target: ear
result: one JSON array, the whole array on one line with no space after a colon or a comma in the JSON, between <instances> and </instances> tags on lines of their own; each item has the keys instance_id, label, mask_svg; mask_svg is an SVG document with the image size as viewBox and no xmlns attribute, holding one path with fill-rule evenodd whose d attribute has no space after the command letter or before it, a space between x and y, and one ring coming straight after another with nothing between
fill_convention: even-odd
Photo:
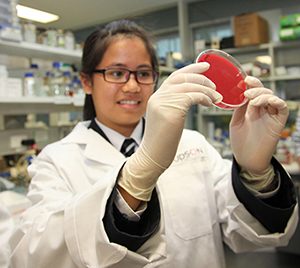
<instances>
[{"instance_id":1,"label":"ear","mask_svg":"<svg viewBox=\"0 0 300 268\"><path fill-rule=\"evenodd\" d=\"M92 88L93 90L91 78L88 75L81 73L80 76L81 83L84 91L87 94L92 94Z\"/></svg>"}]
</instances>

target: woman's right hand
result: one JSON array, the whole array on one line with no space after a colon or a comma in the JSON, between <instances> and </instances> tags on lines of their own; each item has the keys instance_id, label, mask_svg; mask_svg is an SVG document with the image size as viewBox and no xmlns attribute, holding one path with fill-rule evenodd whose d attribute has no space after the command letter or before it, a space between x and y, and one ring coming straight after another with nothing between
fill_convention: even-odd
<instances>
[{"instance_id":1,"label":"woman's right hand","mask_svg":"<svg viewBox=\"0 0 300 268\"><path fill-rule=\"evenodd\" d=\"M119 180L119 185L138 199L146 201L150 199L151 193L156 183L156 181L162 172L169 167L175 156L184 126L184 122L187 114L191 106L195 104L200 104L204 106L209 106L222 100L222 96L216 91L214 83L201 74L209 68L209 64L205 62L189 65L173 72L163 83L157 91L150 97L147 108L145 133L141 144L138 150L128 160L123 169L122 176L127 178L124 180L123 178Z\"/></svg>"},{"instance_id":2,"label":"woman's right hand","mask_svg":"<svg viewBox=\"0 0 300 268\"><path fill-rule=\"evenodd\" d=\"M208 63L204 62L189 65L172 73L164 82L161 86L151 97L148 103L146 115L146 124L145 133L142 145L152 160L165 169L171 164L174 158L184 125L186 116L191 106L195 104L200 104L204 106L211 106L213 102L217 102L222 100L222 96L215 90L215 84L201 73L205 72L209 67Z\"/></svg>"}]
</instances>

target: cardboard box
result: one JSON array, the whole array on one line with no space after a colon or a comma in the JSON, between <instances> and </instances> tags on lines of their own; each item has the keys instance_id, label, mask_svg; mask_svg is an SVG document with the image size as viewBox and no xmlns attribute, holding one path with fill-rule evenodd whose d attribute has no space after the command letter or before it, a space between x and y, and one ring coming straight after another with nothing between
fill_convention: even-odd
<instances>
[{"instance_id":1,"label":"cardboard box","mask_svg":"<svg viewBox=\"0 0 300 268\"><path fill-rule=\"evenodd\" d=\"M256 13L249 13L240 15L234 17L234 42L236 47L241 47L245 46L256 45L269 42L269 31L268 22L263 18Z\"/></svg>"}]
</instances>

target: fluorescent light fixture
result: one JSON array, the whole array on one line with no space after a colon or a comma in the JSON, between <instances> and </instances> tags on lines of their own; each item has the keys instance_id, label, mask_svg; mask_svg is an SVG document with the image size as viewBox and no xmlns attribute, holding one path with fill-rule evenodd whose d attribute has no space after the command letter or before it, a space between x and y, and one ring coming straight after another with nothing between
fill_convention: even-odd
<instances>
[{"instance_id":1,"label":"fluorescent light fixture","mask_svg":"<svg viewBox=\"0 0 300 268\"><path fill-rule=\"evenodd\" d=\"M42 23L49 23L55 21L59 19L59 16L46 12L36 9L30 8L22 5L18 5L16 6L17 12L17 16L21 18Z\"/></svg>"}]
</instances>

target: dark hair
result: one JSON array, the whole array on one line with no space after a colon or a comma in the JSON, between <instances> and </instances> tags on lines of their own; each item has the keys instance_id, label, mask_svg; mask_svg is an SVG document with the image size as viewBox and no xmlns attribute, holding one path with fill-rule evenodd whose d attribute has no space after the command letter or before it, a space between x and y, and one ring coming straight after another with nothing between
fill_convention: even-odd
<instances>
[{"instance_id":1,"label":"dark hair","mask_svg":"<svg viewBox=\"0 0 300 268\"><path fill-rule=\"evenodd\" d=\"M135 22L127 20L117 20L119 21L114 21L108 24L102 28L96 30L89 35L86 40L84 45L82 58L81 65L81 73L87 76L92 79L93 72L96 67L102 59L107 49L111 43L117 35L121 35L130 37L132 36L139 37L143 41L151 59L151 64L153 69L158 72L158 61L156 56L156 52L149 35L142 27L138 26ZM91 95L86 94L83 112L83 120L90 120L96 116L93 100Z\"/></svg>"}]
</instances>

